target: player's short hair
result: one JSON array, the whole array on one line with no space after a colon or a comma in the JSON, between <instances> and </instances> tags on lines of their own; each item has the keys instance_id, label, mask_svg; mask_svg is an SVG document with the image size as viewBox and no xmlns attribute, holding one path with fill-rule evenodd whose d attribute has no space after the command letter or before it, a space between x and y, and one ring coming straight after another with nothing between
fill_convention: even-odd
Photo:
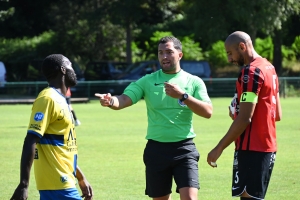
<instances>
[{"instance_id":1,"label":"player's short hair","mask_svg":"<svg viewBox=\"0 0 300 200\"><path fill-rule=\"evenodd\" d=\"M182 46L181 41L177 38L173 36L167 36L163 37L159 40L158 45L160 44L164 44L168 42L173 42L174 44L174 48L180 51L182 51Z\"/></svg>"},{"instance_id":2,"label":"player's short hair","mask_svg":"<svg viewBox=\"0 0 300 200\"><path fill-rule=\"evenodd\" d=\"M42 66L42 71L44 76L46 77L47 81L54 79L60 72L61 68L61 66L65 66L65 62L63 60L64 56L61 54L52 54L48 56L44 59Z\"/></svg>"}]
</instances>

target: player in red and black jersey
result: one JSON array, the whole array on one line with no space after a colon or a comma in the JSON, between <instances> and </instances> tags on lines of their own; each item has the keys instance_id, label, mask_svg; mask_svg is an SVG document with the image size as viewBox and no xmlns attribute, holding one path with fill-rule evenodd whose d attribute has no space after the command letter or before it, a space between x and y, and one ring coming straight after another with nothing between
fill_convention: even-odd
<instances>
[{"instance_id":1,"label":"player in red and black jersey","mask_svg":"<svg viewBox=\"0 0 300 200\"><path fill-rule=\"evenodd\" d=\"M277 149L275 121L279 121L282 115L279 94L279 87L278 78L274 66L266 59L261 57L254 49L250 36L246 32L236 31L229 35L225 42L225 46L229 62L243 67L236 82L236 94L234 120L225 136L220 141L214 149L208 154L207 161L210 165L214 167L214 163L220 156L223 150L234 141L235 145L232 186L232 196L240 197L242 199L264 199L268 186L274 164Z\"/></svg>"}]
</instances>

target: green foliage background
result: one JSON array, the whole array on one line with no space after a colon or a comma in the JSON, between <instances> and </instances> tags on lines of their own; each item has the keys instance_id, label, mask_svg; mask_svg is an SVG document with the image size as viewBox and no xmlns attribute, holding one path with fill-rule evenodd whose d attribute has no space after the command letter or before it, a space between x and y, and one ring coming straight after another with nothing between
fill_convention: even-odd
<instances>
[{"instance_id":1,"label":"green foliage background","mask_svg":"<svg viewBox=\"0 0 300 200\"><path fill-rule=\"evenodd\" d=\"M228 65L219 41L224 41L231 32L239 30L248 32L254 42L258 37L258 48L274 65L279 73L283 67L294 69L294 63L300 61L298 39L300 32L299 24L300 0L279 0L275 1L263 0L254 2L243 0L231 0L224 2L220 0L203 1L179 0L170 1L158 0L154 1L144 0L137 1L133 0L122 1L118 0L113 1L109 0L64 1L54 0L6 0L0 2L0 60L4 62L7 67L8 81L22 81L27 79L26 75L31 61L37 58L43 58L50 54L61 53L78 63L84 71L86 64L90 61L108 60L133 62L156 59L157 41L161 35L171 34L182 40L184 52L184 59L191 60L207 60L213 65L213 69L223 68ZM292 44L295 39L296 45Z\"/></svg>"}]
</instances>

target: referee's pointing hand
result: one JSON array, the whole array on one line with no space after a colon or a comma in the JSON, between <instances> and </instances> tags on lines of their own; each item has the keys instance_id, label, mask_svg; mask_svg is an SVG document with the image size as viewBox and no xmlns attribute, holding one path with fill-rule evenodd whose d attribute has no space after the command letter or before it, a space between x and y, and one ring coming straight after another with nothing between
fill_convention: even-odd
<instances>
[{"instance_id":1,"label":"referee's pointing hand","mask_svg":"<svg viewBox=\"0 0 300 200\"><path fill-rule=\"evenodd\" d=\"M110 105L111 98L111 94L110 93L104 94L95 93L95 96L98 97L99 97L100 103L102 106L106 107Z\"/></svg>"}]
</instances>

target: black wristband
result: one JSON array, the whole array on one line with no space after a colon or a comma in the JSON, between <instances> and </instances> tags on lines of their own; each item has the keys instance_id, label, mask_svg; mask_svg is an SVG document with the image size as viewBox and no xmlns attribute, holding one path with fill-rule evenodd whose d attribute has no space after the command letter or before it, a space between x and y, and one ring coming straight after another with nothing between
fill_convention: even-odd
<instances>
[{"instance_id":1,"label":"black wristband","mask_svg":"<svg viewBox=\"0 0 300 200\"><path fill-rule=\"evenodd\" d=\"M114 100L115 99L111 98L110 103L108 107L112 107L114 104Z\"/></svg>"}]
</instances>

